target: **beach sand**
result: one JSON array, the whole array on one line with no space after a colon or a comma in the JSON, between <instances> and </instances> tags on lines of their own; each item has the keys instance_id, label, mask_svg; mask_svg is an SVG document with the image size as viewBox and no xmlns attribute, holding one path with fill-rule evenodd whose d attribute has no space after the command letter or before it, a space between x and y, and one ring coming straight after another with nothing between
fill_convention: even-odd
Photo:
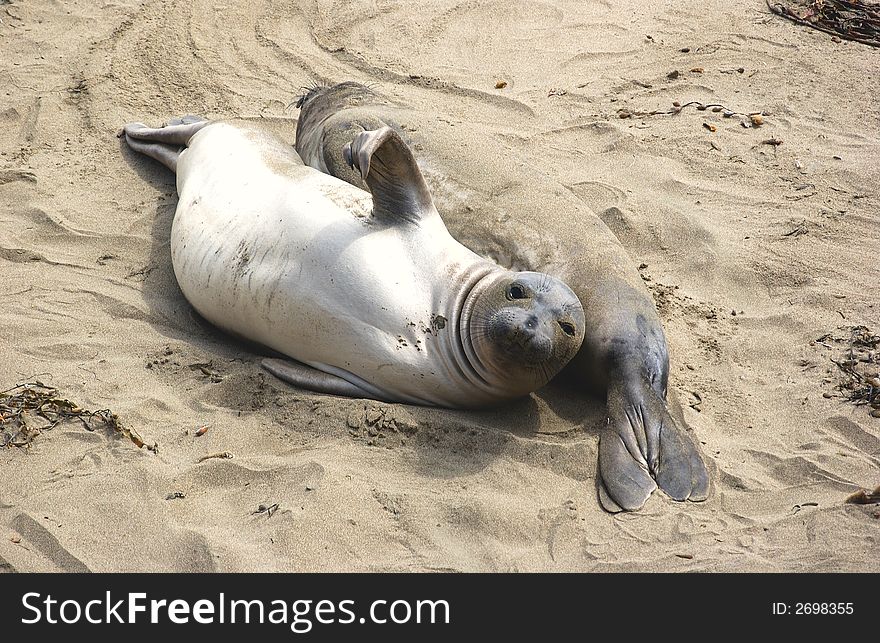
<instances>
[{"instance_id":1,"label":"beach sand","mask_svg":"<svg viewBox=\"0 0 880 643\"><path fill-rule=\"evenodd\" d=\"M41 571L880 571L880 506L844 503L851 492L880 485L880 420L837 390L854 326L880 333L878 278L880 247L880 51L788 22L769 12L764 2L623 2L297 1L209 2L202 0L80 2L0 3L0 390L38 379L87 410L110 409L157 453L99 426L92 432L73 419L35 436L29 447L0 448L0 570ZM293 142L297 111L291 104L305 85L351 79L368 83L413 110L425 140L418 152L435 175L453 178L461 201L489 202L506 192L540 200L532 185L576 196L617 234L657 301L671 349L670 389L713 471L713 493L704 503L675 503L658 491L640 512L612 515L599 508L594 477L603 403L554 387L497 412L459 412L323 396L291 388L260 370L261 348L238 343L198 318L181 295L172 272L168 240L177 197L172 173L124 148L116 134L126 121L157 125L180 114L261 119ZM691 101L724 105L734 116L686 105L678 114L644 114ZM205 455L229 451L235 458L198 461ZM764 124L752 128L747 114L761 112ZM496 168L491 180L479 176L480 164ZM450 162L465 150L469 166Z\"/></svg>"}]
</instances>

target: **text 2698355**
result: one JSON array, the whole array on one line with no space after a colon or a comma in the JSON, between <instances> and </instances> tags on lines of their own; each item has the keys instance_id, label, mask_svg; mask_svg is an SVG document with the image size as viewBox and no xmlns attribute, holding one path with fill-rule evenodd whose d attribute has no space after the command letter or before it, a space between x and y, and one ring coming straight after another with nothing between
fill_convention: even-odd
<instances>
[{"instance_id":1,"label":"text 2698355","mask_svg":"<svg viewBox=\"0 0 880 643\"><path fill-rule=\"evenodd\" d=\"M850 615L854 613L854 603L850 602L797 602L792 604L788 603L777 602L772 604L772 615L786 615L790 614L799 615Z\"/></svg>"}]
</instances>

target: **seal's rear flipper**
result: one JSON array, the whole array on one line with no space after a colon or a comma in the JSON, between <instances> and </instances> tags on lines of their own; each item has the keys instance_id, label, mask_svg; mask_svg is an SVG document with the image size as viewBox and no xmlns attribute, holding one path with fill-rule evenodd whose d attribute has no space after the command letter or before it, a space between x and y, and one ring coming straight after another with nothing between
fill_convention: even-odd
<instances>
[{"instance_id":1,"label":"seal's rear flipper","mask_svg":"<svg viewBox=\"0 0 880 643\"><path fill-rule=\"evenodd\" d=\"M709 495L709 478L707 469L688 431L679 426L665 410L667 417L662 426L660 434L660 449L658 461L654 476L659 486L671 497L676 500L704 501Z\"/></svg>"},{"instance_id":2,"label":"seal's rear flipper","mask_svg":"<svg viewBox=\"0 0 880 643\"><path fill-rule=\"evenodd\" d=\"M644 460L638 453L635 457L627 447L621 435L614 428L607 428L600 437L599 450L599 500L607 511L615 513L625 510L632 511L640 509L658 486L648 473Z\"/></svg>"},{"instance_id":3,"label":"seal's rear flipper","mask_svg":"<svg viewBox=\"0 0 880 643\"><path fill-rule=\"evenodd\" d=\"M384 127L378 130L365 131L357 135L351 143L346 145L343 150L344 160L353 168L357 168L370 190L374 204L373 217L389 223L416 222L424 215L436 211L426 183L411 151L396 131L389 127Z\"/></svg>"},{"instance_id":4,"label":"seal's rear flipper","mask_svg":"<svg viewBox=\"0 0 880 643\"><path fill-rule=\"evenodd\" d=\"M141 123L131 123L126 125L123 130L127 136L135 139L181 146L186 146L193 135L211 122L207 120L192 115L170 120L168 125L158 128L151 128Z\"/></svg>"},{"instance_id":5,"label":"seal's rear flipper","mask_svg":"<svg viewBox=\"0 0 880 643\"><path fill-rule=\"evenodd\" d=\"M261 362L262 367L275 376L297 387L321 393L345 397L362 398L375 398L371 394L352 383L337 376L324 372L294 361L270 358Z\"/></svg>"},{"instance_id":6,"label":"seal's rear flipper","mask_svg":"<svg viewBox=\"0 0 880 643\"><path fill-rule=\"evenodd\" d=\"M608 402L609 424L600 437L599 454L599 500L608 511L636 510L642 507L655 488L659 487L675 500L703 501L709 494L709 477L707 469L689 433L673 419L664 401L648 385L636 386L630 382L628 386L610 386Z\"/></svg>"},{"instance_id":7,"label":"seal's rear flipper","mask_svg":"<svg viewBox=\"0 0 880 643\"><path fill-rule=\"evenodd\" d=\"M156 160L175 172L180 152L188 145L189 141L193 135L211 122L194 116L185 116L171 121L168 126L157 128L151 128L141 123L129 123L123 129L125 140L130 148Z\"/></svg>"}]
</instances>

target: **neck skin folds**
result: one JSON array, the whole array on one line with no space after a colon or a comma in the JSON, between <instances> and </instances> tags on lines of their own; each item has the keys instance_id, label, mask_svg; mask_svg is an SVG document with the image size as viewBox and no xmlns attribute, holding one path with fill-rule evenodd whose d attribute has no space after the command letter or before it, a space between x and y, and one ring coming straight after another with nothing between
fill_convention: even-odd
<instances>
[{"instance_id":1,"label":"neck skin folds","mask_svg":"<svg viewBox=\"0 0 880 643\"><path fill-rule=\"evenodd\" d=\"M523 393L511 387L509 382L503 380L506 373L500 372L496 366L486 362L472 340L473 332L480 332L472 324L475 311L483 294L488 290L498 286L498 282L509 275L508 271L500 269L495 265L487 262L475 271L471 280L467 283L454 307L457 315L453 321L458 340L454 353L456 365L463 376L475 387L484 393L487 399L499 401L516 397Z\"/></svg>"}]
</instances>

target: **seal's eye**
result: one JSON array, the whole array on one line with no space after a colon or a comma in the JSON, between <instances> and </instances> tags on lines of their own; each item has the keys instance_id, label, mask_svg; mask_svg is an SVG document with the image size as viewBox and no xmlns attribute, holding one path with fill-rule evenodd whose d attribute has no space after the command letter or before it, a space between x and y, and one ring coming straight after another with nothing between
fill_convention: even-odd
<instances>
[{"instance_id":1,"label":"seal's eye","mask_svg":"<svg viewBox=\"0 0 880 643\"><path fill-rule=\"evenodd\" d=\"M527 293L525 289L522 285L514 283L515 284L510 285L507 292L507 298L511 300L522 299L527 298Z\"/></svg>"},{"instance_id":2,"label":"seal's eye","mask_svg":"<svg viewBox=\"0 0 880 643\"><path fill-rule=\"evenodd\" d=\"M574 325L568 322L564 321L558 321L559 325L565 334L573 337L577 333Z\"/></svg>"}]
</instances>

